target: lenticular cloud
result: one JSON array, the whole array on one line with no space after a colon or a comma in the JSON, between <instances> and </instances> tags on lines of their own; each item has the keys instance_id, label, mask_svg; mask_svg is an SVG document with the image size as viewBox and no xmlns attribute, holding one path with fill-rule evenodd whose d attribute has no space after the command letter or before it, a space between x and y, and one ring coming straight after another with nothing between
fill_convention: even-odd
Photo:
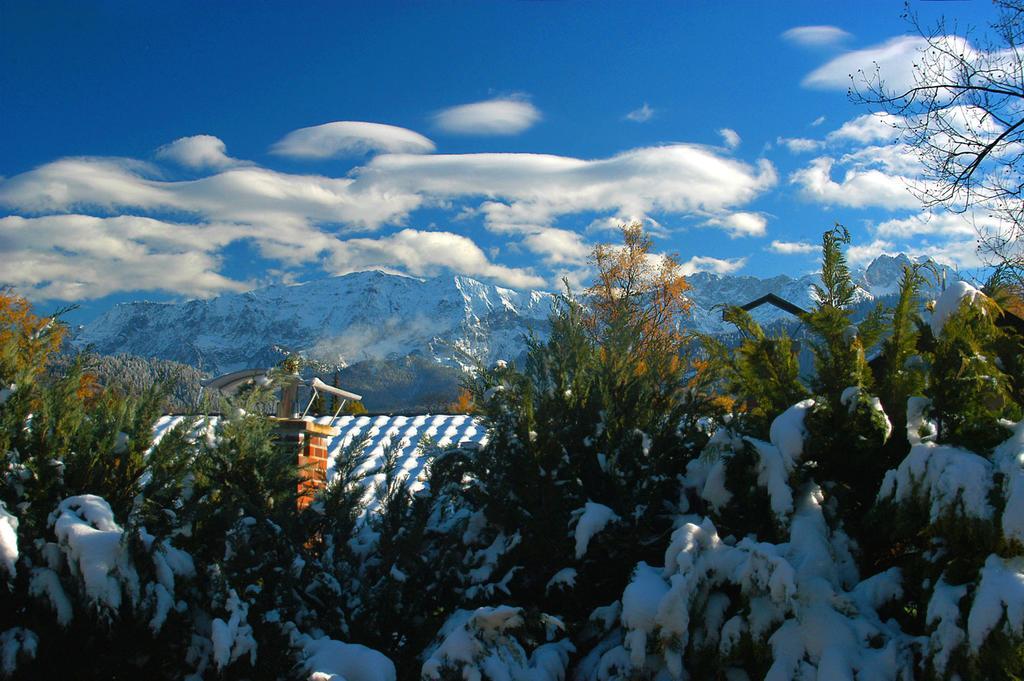
<instances>
[{"instance_id":1,"label":"lenticular cloud","mask_svg":"<svg viewBox=\"0 0 1024 681\"><path fill-rule=\"evenodd\" d=\"M353 121L337 121L292 131L272 146L272 152L282 156L304 159L323 159L377 153L432 153L435 148L434 142L424 136L406 128L377 123Z\"/></svg>"}]
</instances>

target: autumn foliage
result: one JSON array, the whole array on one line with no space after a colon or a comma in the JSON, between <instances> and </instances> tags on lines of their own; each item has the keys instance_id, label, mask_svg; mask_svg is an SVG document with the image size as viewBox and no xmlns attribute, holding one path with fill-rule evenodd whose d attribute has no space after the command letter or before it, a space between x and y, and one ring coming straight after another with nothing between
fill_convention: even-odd
<instances>
[{"instance_id":1,"label":"autumn foliage","mask_svg":"<svg viewBox=\"0 0 1024 681\"><path fill-rule=\"evenodd\" d=\"M685 294L689 289L677 256L673 254L652 254L652 240L637 222L622 228L623 244L603 244L595 247L591 260L596 271L595 282L586 292L587 305L583 313L585 324L599 350L602 363L609 369L627 368L634 378L643 379L666 388L659 394L669 399L672 382L678 383L686 356L685 349L688 337L682 326L692 304Z\"/></svg>"},{"instance_id":2,"label":"autumn foliage","mask_svg":"<svg viewBox=\"0 0 1024 681\"><path fill-rule=\"evenodd\" d=\"M6 375L15 375L27 371L34 376L42 372L48 361L59 349L64 338L66 329L51 317L41 317L34 314L27 300L4 289L0 294L0 348L4 348L5 354L0 359L0 368L4 369Z\"/></svg>"}]
</instances>

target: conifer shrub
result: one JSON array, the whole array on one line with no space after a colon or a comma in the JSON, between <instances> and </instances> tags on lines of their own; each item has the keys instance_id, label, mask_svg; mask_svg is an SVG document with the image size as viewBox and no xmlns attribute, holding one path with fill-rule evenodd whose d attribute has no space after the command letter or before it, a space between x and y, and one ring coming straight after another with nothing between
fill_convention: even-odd
<instances>
[{"instance_id":1,"label":"conifer shrub","mask_svg":"<svg viewBox=\"0 0 1024 681\"><path fill-rule=\"evenodd\" d=\"M467 524L458 526L471 556L464 607L492 607L498 603L533 609L563 622L578 651L597 643L601 636L590 615L610 602L627 579L637 556L657 559L659 538L667 536L680 503L678 484L688 462L707 440L700 418L714 412L710 365L692 353L693 341L681 327L688 309L685 281L673 256L652 264L651 241L637 225L624 229L622 246L597 248L594 254L598 282L579 299L568 292L559 298L550 320L550 334L546 340L531 339L522 369L505 362L480 369L472 400L481 410L489 429L489 443L468 463Z\"/></svg>"},{"instance_id":2,"label":"conifer shrub","mask_svg":"<svg viewBox=\"0 0 1024 681\"><path fill-rule=\"evenodd\" d=\"M299 477L294 451L277 446L269 420L251 410L267 397L254 391L244 402L228 405L218 422L188 418L154 442L153 427L164 403L158 388L134 397L97 387L77 362L57 370L51 364L65 331L58 319L37 317L25 301L6 294L0 298L0 449L4 457L0 484L0 676L15 678L283 678L373 665L376 678L387 681L396 674L389 658L357 644L343 643L355 605L344 596L360 593L361 557L349 552L354 564L339 570L331 549L350 546L362 495L357 452L340 464L341 475L315 507L299 511L296 503ZM340 599L323 598L328 587Z\"/></svg>"},{"instance_id":3,"label":"conifer shrub","mask_svg":"<svg viewBox=\"0 0 1024 681\"><path fill-rule=\"evenodd\" d=\"M895 305L854 323L858 294L842 251L850 235L839 225L823 235L823 270L815 306L803 320L811 336L815 371L801 376L791 338L766 334L742 309L723 310L742 336L736 348L685 334L686 286L674 257L652 258L650 239L636 226L624 230L623 245L595 250L596 285L577 298L567 290L553 310L547 339L530 339L524 361L481 368L460 405L476 409L489 431L483 447L424 448L425 474L413 482L399 463L397 442L372 460L361 442L348 442L332 461L332 480L312 502L299 511L294 452L277 446L268 420L254 414L258 391L225 408L220 421L189 420L152 443L151 427L160 410L156 391L137 400L96 388L77 366L56 374L45 369L62 327L32 315L24 301L0 299L0 448L6 459L0 492L0 673L22 679L69 673L81 677L212 678L488 679L610 680L619 679L1003 679L1024 675L1024 345L1002 321L1000 298L956 281L926 310L920 298L925 268L908 267ZM72 661L87 656L96 663L86 670Z\"/></svg>"}]
</instances>

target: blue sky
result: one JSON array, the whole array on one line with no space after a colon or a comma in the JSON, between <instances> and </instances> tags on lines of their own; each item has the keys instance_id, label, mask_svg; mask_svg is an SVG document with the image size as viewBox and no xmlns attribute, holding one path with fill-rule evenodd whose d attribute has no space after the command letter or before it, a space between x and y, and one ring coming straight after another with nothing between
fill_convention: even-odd
<instances>
[{"instance_id":1,"label":"blue sky","mask_svg":"<svg viewBox=\"0 0 1024 681\"><path fill-rule=\"evenodd\" d=\"M865 262L882 251L928 254L962 266L974 266L972 228L958 217L938 214L924 221L906 183L915 179L915 163L893 142L889 127L846 98L849 71L879 60L890 80L906 79L917 44L901 16L902 2L585 3L539 2L471 3L0 3L0 249L6 256L0 282L49 305L78 301L83 319L125 299L179 299L373 268L424 276L461 273L508 286L554 288L562 275L585 284L591 245L615 239L614 226L624 220L646 220L660 250L677 252L688 269L765 275L811 271L821 230L840 220L854 233L853 262ZM982 2L912 2L927 25L942 12L967 24L984 25L993 10Z\"/></svg>"}]
</instances>

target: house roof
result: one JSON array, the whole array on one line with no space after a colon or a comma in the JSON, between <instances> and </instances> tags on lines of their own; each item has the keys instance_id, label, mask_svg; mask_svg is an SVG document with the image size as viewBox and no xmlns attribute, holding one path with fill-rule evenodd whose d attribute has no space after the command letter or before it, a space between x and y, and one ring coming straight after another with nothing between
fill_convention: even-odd
<instances>
[{"instance_id":1,"label":"house roof","mask_svg":"<svg viewBox=\"0 0 1024 681\"><path fill-rule=\"evenodd\" d=\"M368 473L365 482L367 490L365 499L369 511L376 507L375 486L384 476L381 470L385 448L393 442L399 442L398 468L408 474L407 484L412 492L424 487L425 478L423 471L426 461L420 446L428 437L437 446L484 446L487 441L486 429L478 418L466 415L370 416L342 415L333 424L339 430L336 436L327 438L328 457L327 480L331 479L335 472L335 460L344 447L355 441L367 440L364 452L366 458L361 470ZM175 426L190 417L178 415L162 416L154 427L154 445ZM195 436L211 435L219 417L210 416L196 426ZM332 421L330 416L314 417L315 424L327 425Z\"/></svg>"},{"instance_id":2,"label":"house roof","mask_svg":"<svg viewBox=\"0 0 1024 681\"><path fill-rule=\"evenodd\" d=\"M807 311L792 303L772 293L768 294L740 306L745 311L750 311L765 304L769 304L799 317L808 314Z\"/></svg>"}]
</instances>

